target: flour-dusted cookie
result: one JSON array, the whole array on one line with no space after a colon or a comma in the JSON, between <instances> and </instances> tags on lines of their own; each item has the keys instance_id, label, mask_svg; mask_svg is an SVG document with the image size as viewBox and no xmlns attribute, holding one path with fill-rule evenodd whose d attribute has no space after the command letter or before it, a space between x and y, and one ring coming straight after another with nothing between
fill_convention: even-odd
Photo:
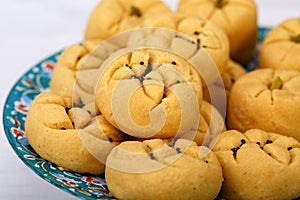
<instances>
[{"instance_id":1,"label":"flour-dusted cookie","mask_svg":"<svg viewBox=\"0 0 300 200\"><path fill-rule=\"evenodd\" d=\"M229 58L229 52L230 50L228 37L227 36L223 29L213 22L196 17L191 17L187 15L176 13L169 13L149 18L144 21L144 26L149 27L159 27L172 29L184 34L197 44L202 48L204 48L210 56L218 68L219 73L223 73L227 65ZM185 51L187 47L182 46L180 51ZM180 40L180 38L177 39Z\"/></svg>"},{"instance_id":2,"label":"flour-dusted cookie","mask_svg":"<svg viewBox=\"0 0 300 200\"><path fill-rule=\"evenodd\" d=\"M26 136L30 144L37 153L43 158L65 169L81 173L100 174L104 172L106 156L114 146L125 139L125 135L112 126L101 116L92 116L84 110L81 111L77 108L72 108L72 98L66 94L59 94L52 92L45 92L37 96L32 103L25 121ZM81 129L75 129L74 124L74 117L78 116L78 112L80 115ZM93 147L87 149L82 139L81 138L92 141L89 145ZM91 131L95 124L98 126L97 131ZM95 123L88 123L91 121ZM96 142L97 146L94 145Z\"/></svg>"},{"instance_id":3,"label":"flour-dusted cookie","mask_svg":"<svg viewBox=\"0 0 300 200\"><path fill-rule=\"evenodd\" d=\"M187 0L180 0L178 7L178 12L196 16L213 21L223 28L227 34L230 41L230 53L232 58L240 63L245 64L249 62L253 57L257 41L257 13L256 6L254 0Z\"/></svg>"},{"instance_id":4,"label":"flour-dusted cookie","mask_svg":"<svg viewBox=\"0 0 300 200\"><path fill-rule=\"evenodd\" d=\"M208 200L215 199L219 192L222 184L222 170L218 160L214 154L208 148L198 146L190 141L178 139L173 145L168 145L159 139L155 140L148 140L141 142L134 141L122 143L111 151L108 157L105 176L109 190L117 199L143 199L147 200L158 199L199 199Z\"/></svg>"},{"instance_id":5,"label":"flour-dusted cookie","mask_svg":"<svg viewBox=\"0 0 300 200\"><path fill-rule=\"evenodd\" d=\"M171 12L170 8L161 1L159 0L153 0L149 1L145 0L102 0L95 8L92 12L89 18L85 32L85 40L94 39L106 39L118 33L125 31L130 30L141 27L144 19L154 17L152 16Z\"/></svg>"},{"instance_id":6,"label":"flour-dusted cookie","mask_svg":"<svg viewBox=\"0 0 300 200\"><path fill-rule=\"evenodd\" d=\"M219 160L222 166L224 179L223 186L220 195L226 199L270 199L274 200L289 199L295 199L300 197L300 143L296 139L289 137L256 129L253 129L243 133L233 130L228 131L221 134L217 143L213 149Z\"/></svg>"},{"instance_id":7,"label":"flour-dusted cookie","mask_svg":"<svg viewBox=\"0 0 300 200\"><path fill-rule=\"evenodd\" d=\"M256 128L266 131L275 132L284 135L296 138L296 139L300 140L300 93L300 72L295 70L263 69L259 69L245 75L238 79L232 88L229 103L227 120L227 124L230 129L236 129L241 131L245 131L249 129Z\"/></svg>"},{"instance_id":8,"label":"flour-dusted cookie","mask_svg":"<svg viewBox=\"0 0 300 200\"><path fill-rule=\"evenodd\" d=\"M259 56L259 67L264 68L290 69L294 69L300 71L300 18L293 18L286 20L270 31L265 38L262 44Z\"/></svg>"},{"instance_id":9,"label":"flour-dusted cookie","mask_svg":"<svg viewBox=\"0 0 300 200\"><path fill-rule=\"evenodd\" d=\"M155 48L139 48L126 51L105 64L106 68L100 68L99 79L96 89L95 98L96 103L101 112L108 121L113 125L124 132L134 137L149 138L171 138L184 133L188 130L197 130L199 119L199 112L202 100L202 89L200 75L193 65L183 58L169 51Z\"/></svg>"}]
</instances>

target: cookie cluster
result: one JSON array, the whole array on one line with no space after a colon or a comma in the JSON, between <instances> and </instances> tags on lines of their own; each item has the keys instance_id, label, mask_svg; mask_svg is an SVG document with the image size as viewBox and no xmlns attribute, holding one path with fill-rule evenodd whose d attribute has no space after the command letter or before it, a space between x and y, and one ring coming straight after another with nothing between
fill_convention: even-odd
<instances>
[{"instance_id":1,"label":"cookie cluster","mask_svg":"<svg viewBox=\"0 0 300 200\"><path fill-rule=\"evenodd\" d=\"M104 174L110 191L117 199L214 199L218 198L233 199L292 199L300 197L300 115L300 74L298 66L300 19L290 19L269 32L261 48L258 68L248 74L242 65L252 60L257 41L256 8L253 0L203 0L179 1L178 10L174 12L160 0L102 0L92 12L88 21L83 42L69 46L61 54L53 71L50 84L50 91L41 93L33 101L27 116L25 124L27 139L35 151L42 157L65 169L79 173Z\"/></svg>"}]
</instances>

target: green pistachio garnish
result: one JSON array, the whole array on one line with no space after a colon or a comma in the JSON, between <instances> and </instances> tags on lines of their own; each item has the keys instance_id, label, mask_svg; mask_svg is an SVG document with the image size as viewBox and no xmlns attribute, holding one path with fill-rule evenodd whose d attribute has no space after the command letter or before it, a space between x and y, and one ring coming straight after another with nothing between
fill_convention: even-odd
<instances>
[{"instance_id":1,"label":"green pistachio garnish","mask_svg":"<svg viewBox=\"0 0 300 200\"><path fill-rule=\"evenodd\" d=\"M128 15L133 16L141 17L142 15L142 14L139 8L135 7L136 6L131 6L130 14Z\"/></svg>"},{"instance_id":2,"label":"green pistachio garnish","mask_svg":"<svg viewBox=\"0 0 300 200\"><path fill-rule=\"evenodd\" d=\"M217 8L222 8L228 3L227 0L217 0L216 5Z\"/></svg>"},{"instance_id":3,"label":"green pistachio garnish","mask_svg":"<svg viewBox=\"0 0 300 200\"><path fill-rule=\"evenodd\" d=\"M283 85L283 82L280 77L276 77L271 84L269 88L271 90L277 89L281 89Z\"/></svg>"},{"instance_id":4,"label":"green pistachio garnish","mask_svg":"<svg viewBox=\"0 0 300 200\"><path fill-rule=\"evenodd\" d=\"M300 43L300 34L299 34L295 36L293 36L291 37L291 41L295 42L296 43Z\"/></svg>"}]
</instances>

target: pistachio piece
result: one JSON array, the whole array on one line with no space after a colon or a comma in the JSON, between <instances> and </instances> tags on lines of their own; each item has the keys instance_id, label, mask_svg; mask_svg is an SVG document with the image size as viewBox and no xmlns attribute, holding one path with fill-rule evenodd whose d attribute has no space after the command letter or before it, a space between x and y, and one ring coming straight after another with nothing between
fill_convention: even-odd
<instances>
[{"instance_id":1,"label":"pistachio piece","mask_svg":"<svg viewBox=\"0 0 300 200\"><path fill-rule=\"evenodd\" d=\"M283 82L279 76L275 78L271 84L269 88L271 90L277 89L281 89L283 85Z\"/></svg>"}]
</instances>

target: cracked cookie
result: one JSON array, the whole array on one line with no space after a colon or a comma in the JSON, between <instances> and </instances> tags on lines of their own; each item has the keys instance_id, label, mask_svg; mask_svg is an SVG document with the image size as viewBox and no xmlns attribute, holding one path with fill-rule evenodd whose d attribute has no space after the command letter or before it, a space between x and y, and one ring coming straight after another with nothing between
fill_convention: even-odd
<instances>
[{"instance_id":1,"label":"cracked cookie","mask_svg":"<svg viewBox=\"0 0 300 200\"><path fill-rule=\"evenodd\" d=\"M293 18L285 21L270 31L265 38L262 44L259 56L259 67L264 68L290 69L294 69L300 71L300 18Z\"/></svg>"},{"instance_id":2,"label":"cracked cookie","mask_svg":"<svg viewBox=\"0 0 300 200\"><path fill-rule=\"evenodd\" d=\"M190 141L181 139L177 140L174 144L167 144L159 139L147 140L141 142L133 141L120 143L120 145L113 149L107 159L107 165L105 173L107 184L110 191L117 199L143 199L147 200L158 199L201 199L208 200L215 199L219 192L222 184L222 170L218 160L212 151L205 147L198 146L194 143Z\"/></svg>"},{"instance_id":3,"label":"cracked cookie","mask_svg":"<svg viewBox=\"0 0 300 200\"><path fill-rule=\"evenodd\" d=\"M219 73L223 73L227 65L229 58L230 49L229 45L229 41L227 36L223 29L213 22L196 17L191 17L188 15L176 13L171 13L165 14L146 19L144 23L144 27L157 27L168 28L177 31L186 35L200 47L205 49L205 51L209 54L216 65L218 67ZM182 52L183 50L186 48L182 48Z\"/></svg>"},{"instance_id":4,"label":"cracked cookie","mask_svg":"<svg viewBox=\"0 0 300 200\"><path fill-rule=\"evenodd\" d=\"M235 82L242 76L246 74L246 70L238 63L230 59L228 62L226 69L221 75L223 85L222 83L220 86L219 82L214 83L210 84L207 86L203 87L203 99L209 102L211 102L212 98L217 101L217 104L220 105L225 108L228 106L229 97L230 97L231 90ZM226 101L220 96L225 89L226 95ZM212 94L211 91L215 91Z\"/></svg>"},{"instance_id":5,"label":"cracked cookie","mask_svg":"<svg viewBox=\"0 0 300 200\"><path fill-rule=\"evenodd\" d=\"M178 138L184 139L188 139L195 142L200 146L200 145L210 147L214 145L217 139L219 134L227 130L226 129L226 128L223 117L215 107L209 103L205 101L202 101L200 112L200 120L197 132L193 131L188 132Z\"/></svg>"},{"instance_id":6,"label":"cracked cookie","mask_svg":"<svg viewBox=\"0 0 300 200\"><path fill-rule=\"evenodd\" d=\"M120 142L125 140L126 136L112 126L100 115L92 116L84 110L72 107L72 98L66 93L59 94L52 92L45 92L38 95L31 104L25 123L26 136L30 145L41 157L65 169L81 173L100 174L104 172L106 157L112 148ZM77 124L78 128L75 128L74 122L80 114L80 120L77 120ZM88 150L85 145L90 145Z\"/></svg>"},{"instance_id":7,"label":"cracked cookie","mask_svg":"<svg viewBox=\"0 0 300 200\"><path fill-rule=\"evenodd\" d=\"M257 15L256 6L254 0L187 0L180 0L178 7L178 12L183 13L200 17L204 19L210 20L216 23L221 27L222 27L227 34L230 42L230 54L232 58L242 64L246 64L252 59L255 52L257 40Z\"/></svg>"},{"instance_id":8,"label":"cracked cookie","mask_svg":"<svg viewBox=\"0 0 300 200\"><path fill-rule=\"evenodd\" d=\"M154 15L158 15L164 13L170 13L171 11L169 7L159 0L153 0L149 1L145 0L102 0L94 9L91 14L88 20L87 25L85 32L85 40L96 39L106 39L118 33L119 33L141 27L144 19L153 17Z\"/></svg>"},{"instance_id":9,"label":"cracked cookie","mask_svg":"<svg viewBox=\"0 0 300 200\"><path fill-rule=\"evenodd\" d=\"M241 131L245 131L249 129L256 128L266 131L275 132L284 135L296 138L296 139L300 140L300 133L299 135L300 127L300 90L299 86L300 80L300 72L295 70L286 70L272 69L258 69L239 78L233 86L229 101L227 121L227 126L231 129L236 129Z\"/></svg>"},{"instance_id":10,"label":"cracked cookie","mask_svg":"<svg viewBox=\"0 0 300 200\"><path fill-rule=\"evenodd\" d=\"M294 199L300 196L300 144L296 139L289 137L256 129L252 129L244 133L233 130L227 131L222 133L213 149L221 164L223 171L224 181L220 195L226 199L271 199L275 200L286 199Z\"/></svg>"},{"instance_id":11,"label":"cracked cookie","mask_svg":"<svg viewBox=\"0 0 300 200\"><path fill-rule=\"evenodd\" d=\"M71 95L72 95L74 89L74 85L76 81L78 76L78 72L85 69L85 73L90 75L95 74L95 69L99 69L98 68L102 61L99 57L96 57L90 54L93 50L101 41L95 40L91 41L87 41L82 44L75 44L68 47L62 51L54 68L53 71L50 82L50 87L51 91L56 92L60 92L62 91ZM91 79L86 79L85 82L86 87L90 87L91 83L87 82Z\"/></svg>"},{"instance_id":12,"label":"cracked cookie","mask_svg":"<svg viewBox=\"0 0 300 200\"><path fill-rule=\"evenodd\" d=\"M108 121L117 128L132 136L140 138L171 138L184 133L189 130L197 130L199 122L199 112L202 100L202 89L200 76L197 70L186 60L176 54L164 50L153 48L140 48L126 51L106 63L104 68L100 68L100 74L96 88L95 99L97 105L101 112Z\"/></svg>"}]
</instances>

